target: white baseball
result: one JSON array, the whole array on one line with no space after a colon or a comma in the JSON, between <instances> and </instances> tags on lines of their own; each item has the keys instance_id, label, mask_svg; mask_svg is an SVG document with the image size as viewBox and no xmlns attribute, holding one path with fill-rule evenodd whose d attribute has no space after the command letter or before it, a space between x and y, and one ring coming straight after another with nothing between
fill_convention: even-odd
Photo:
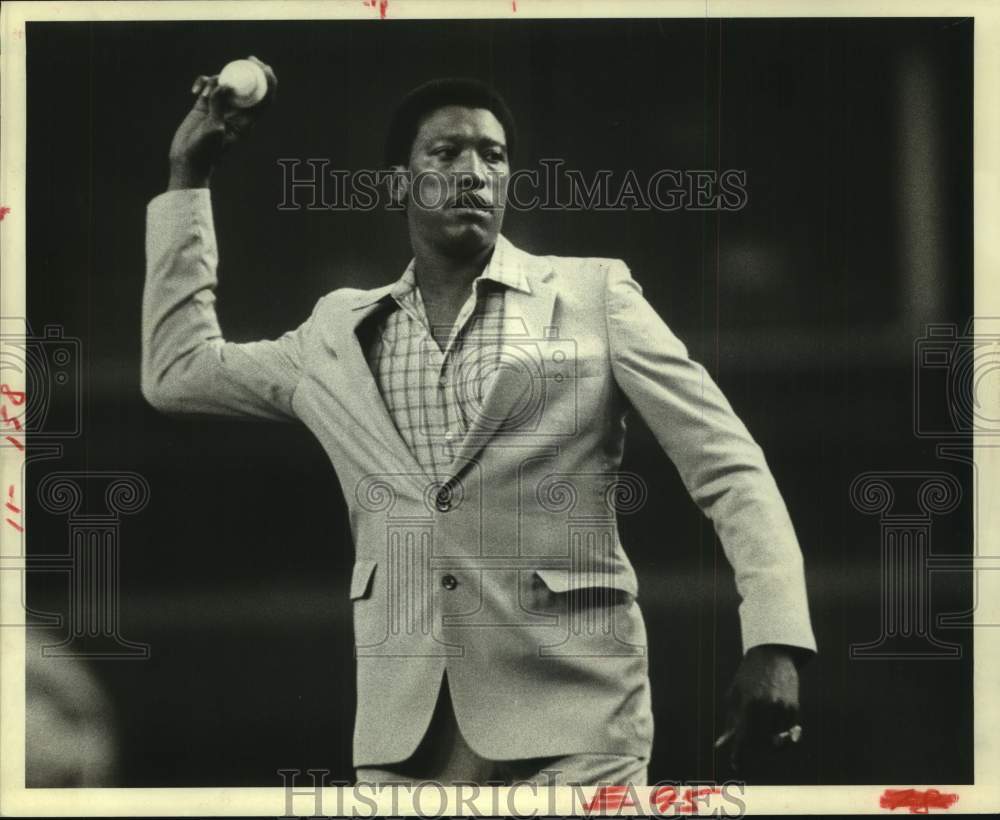
<instances>
[{"instance_id":1,"label":"white baseball","mask_svg":"<svg viewBox=\"0 0 1000 820\"><path fill-rule=\"evenodd\" d=\"M219 74L219 85L233 89L233 103L237 106L243 108L249 108L259 103L265 96L268 90L267 79L262 69L253 61L245 59L240 59L228 63Z\"/></svg>"}]
</instances>

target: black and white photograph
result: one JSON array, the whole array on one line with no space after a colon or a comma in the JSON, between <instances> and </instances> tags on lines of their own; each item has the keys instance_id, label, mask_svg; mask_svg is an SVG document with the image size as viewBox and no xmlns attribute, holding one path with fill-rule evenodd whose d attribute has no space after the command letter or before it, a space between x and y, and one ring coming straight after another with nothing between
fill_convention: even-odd
<instances>
[{"instance_id":1,"label":"black and white photograph","mask_svg":"<svg viewBox=\"0 0 1000 820\"><path fill-rule=\"evenodd\" d=\"M543 816L558 814L953 813L1000 810L995 743L1000 522L994 509L1000 452L1000 300L996 282L998 15L986 5L675 3L420 2L355 0L341 3L6 3L0 13L2 96L0 407L0 642L0 810L20 815Z\"/></svg>"}]
</instances>

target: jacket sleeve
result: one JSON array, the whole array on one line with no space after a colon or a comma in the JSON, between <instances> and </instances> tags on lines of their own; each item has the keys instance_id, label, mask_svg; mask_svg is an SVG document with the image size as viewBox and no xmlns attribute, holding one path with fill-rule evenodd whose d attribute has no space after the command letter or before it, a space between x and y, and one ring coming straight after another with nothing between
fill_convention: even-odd
<instances>
[{"instance_id":1,"label":"jacket sleeve","mask_svg":"<svg viewBox=\"0 0 1000 820\"><path fill-rule=\"evenodd\" d=\"M607 268L606 313L614 378L634 408L639 412L674 465L692 498L713 523L733 572L741 599L740 612L744 652L759 644L782 644L814 651L816 647L809 616L801 552L785 505L762 452L706 370L690 359L685 346L671 331L642 295L642 290L622 261L612 260Z\"/></svg>"},{"instance_id":2,"label":"jacket sleeve","mask_svg":"<svg viewBox=\"0 0 1000 820\"><path fill-rule=\"evenodd\" d=\"M141 390L147 401L161 412L211 414L281 420L295 419L291 401L301 373L302 344L316 313L300 326L277 339L240 344L224 341L214 309L218 255L208 188L166 192L151 200L147 209L146 248L146 272L142 316Z\"/></svg>"}]
</instances>

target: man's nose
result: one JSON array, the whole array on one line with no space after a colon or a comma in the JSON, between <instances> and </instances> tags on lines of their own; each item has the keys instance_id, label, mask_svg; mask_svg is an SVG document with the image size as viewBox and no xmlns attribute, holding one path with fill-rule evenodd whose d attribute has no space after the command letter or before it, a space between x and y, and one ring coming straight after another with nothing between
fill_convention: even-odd
<instances>
[{"instance_id":1,"label":"man's nose","mask_svg":"<svg viewBox=\"0 0 1000 820\"><path fill-rule=\"evenodd\" d=\"M463 152L460 161L455 168L455 172L458 178L458 187L460 191L478 190L486 187L488 169L478 152L474 151Z\"/></svg>"}]
</instances>

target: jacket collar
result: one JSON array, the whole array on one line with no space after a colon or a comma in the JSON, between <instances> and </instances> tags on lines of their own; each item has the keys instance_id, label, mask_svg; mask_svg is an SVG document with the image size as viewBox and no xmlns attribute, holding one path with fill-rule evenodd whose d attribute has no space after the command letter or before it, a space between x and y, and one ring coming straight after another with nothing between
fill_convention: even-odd
<instances>
[{"instance_id":1,"label":"jacket collar","mask_svg":"<svg viewBox=\"0 0 1000 820\"><path fill-rule=\"evenodd\" d=\"M482 280L490 280L527 295L532 295L530 275L547 269L542 259L526 252L517 247L502 235L498 235L491 257L483 271L474 282ZM352 310L359 310L390 298L400 301L413 292L416 287L415 266L415 259L411 259L402 275L397 281L374 289L363 291L352 306Z\"/></svg>"}]
</instances>

